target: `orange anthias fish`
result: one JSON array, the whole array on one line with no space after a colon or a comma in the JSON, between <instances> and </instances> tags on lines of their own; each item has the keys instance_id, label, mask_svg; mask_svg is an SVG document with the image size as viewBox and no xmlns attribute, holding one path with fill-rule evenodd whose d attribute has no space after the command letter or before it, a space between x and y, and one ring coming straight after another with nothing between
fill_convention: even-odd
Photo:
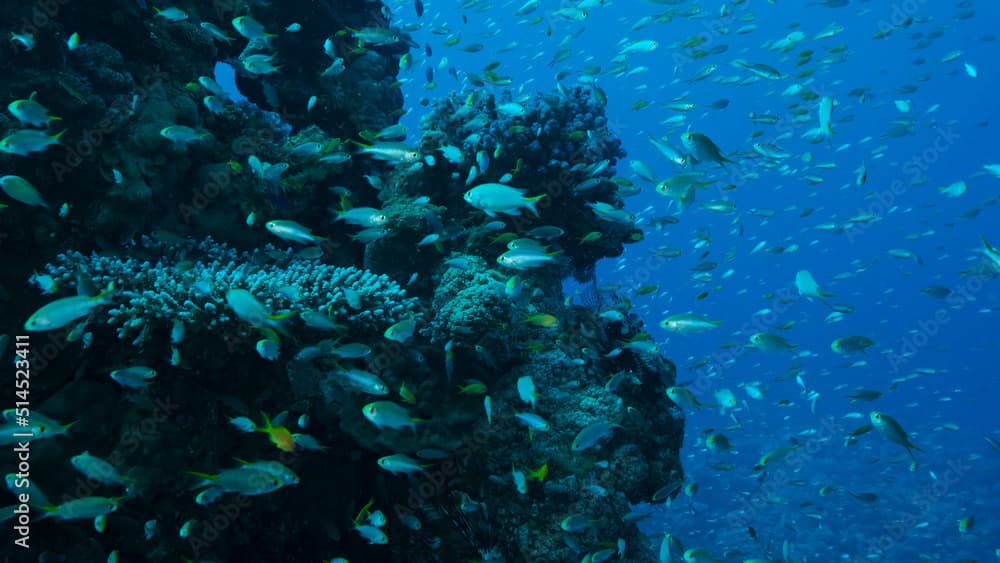
<instances>
[{"instance_id":1,"label":"orange anthias fish","mask_svg":"<svg viewBox=\"0 0 1000 563\"><path fill-rule=\"evenodd\" d=\"M267 433L271 442L282 451L290 452L294 450L295 444L294 439L289 430L282 425L273 426L266 414L262 412L264 418L265 426L257 431Z\"/></svg>"}]
</instances>

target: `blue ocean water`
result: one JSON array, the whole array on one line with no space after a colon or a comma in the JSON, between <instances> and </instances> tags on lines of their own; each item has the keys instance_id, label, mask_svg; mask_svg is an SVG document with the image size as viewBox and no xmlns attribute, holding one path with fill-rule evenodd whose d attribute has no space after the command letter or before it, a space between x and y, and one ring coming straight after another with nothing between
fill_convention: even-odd
<instances>
[{"instance_id":1,"label":"blue ocean water","mask_svg":"<svg viewBox=\"0 0 1000 563\"><path fill-rule=\"evenodd\" d=\"M394 22L420 22L412 38L433 48L431 57L416 56L404 87L411 131L418 130L420 99L472 89L464 75L499 60L498 73L513 76L515 94L551 90L557 71L570 70L563 84L574 85L588 64L603 67L595 81L608 95L608 119L628 154L617 169L643 189L627 202L646 230L645 238L599 266L595 285L615 287L632 302L665 354L678 364L678 378L707 403L720 388L734 391L739 405L722 415L715 407L688 412L683 460L688 481L698 483L698 491L654 512L642 525L656 543L666 532L714 554L779 557L786 541L792 560L918 561L990 560L998 546L998 451L983 436L998 439L995 319L1000 295L981 237L1000 245L996 206L999 180L982 166L997 162L993 95L1000 84L994 32L1000 5L988 2L753 2L738 3L650 2L589 2L585 21L570 21L557 14L575 4L546 2L528 16L513 15L522 2L425 2L425 15L417 19L409 2L398 4ZM657 154L645 136L667 136L676 147L686 129L708 135L737 165L696 164L718 182L699 193L697 203L684 212L630 171L629 160L643 161L662 179L682 171ZM844 439L877 409L898 419L918 447L915 466L905 450L871 431L847 446ZM782 92L795 84L835 100L830 141L811 143L801 135L818 126L817 101ZM658 325L666 316L691 312L722 323L700 334L672 334ZM625 42L656 39L658 49L629 55L627 68L649 67L629 77L606 72ZM754 332L779 333L798 347L783 354L745 348ZM798 296L793 280L799 270L809 270L824 291L837 295L826 303ZM781 469L752 472L760 456L792 440L800 446ZM730 64L735 58L773 66L788 76L780 80L755 80ZM792 155L772 168L750 157L755 142L775 143ZM842 357L830 348L835 339L857 334L876 343L863 354ZM712 429L726 432L737 453L709 452L702 437ZM698 205L718 198L735 202L735 214L717 214ZM860 387L884 393L877 401L851 403L847 395ZM709 280L694 280L691 269L706 260L718 262ZM721 50L698 60L680 43L698 37L704 51ZM748 112L779 114L779 126L751 123ZM660 259L650 252L663 245L683 250L680 258ZM643 17L669 13L669 21L630 30ZM783 53L772 46L796 31L804 37ZM697 105L683 114L661 106L677 98ZM952 198L938 188L964 180L968 191ZM719 70L703 81L685 80L712 62ZM669 215L680 221L656 230L651 219ZM426 66L434 67L437 89L425 90ZM752 399L742 386L757 381L764 398ZM844 30L828 39L814 36L835 23ZM975 514L975 527L962 533L956 522ZM571 48L571 57L550 65L556 51ZM436 28L462 40L448 48ZM593 292L592 285L567 282L571 291ZM877 494L874 503L856 499L847 492ZM951 293L937 298L921 291L934 286ZM789 125L796 109L808 113L808 120ZM634 294L645 283L658 286L652 294ZM462 45L483 43L483 50L467 54ZM857 168L867 167L867 181L859 187ZM795 64L805 50L814 52L801 67ZM723 110L708 107L721 98L730 102ZM683 115L684 121L666 126L663 121ZM848 312L833 318L833 305ZM730 462L732 471L712 468Z\"/></svg>"}]
</instances>

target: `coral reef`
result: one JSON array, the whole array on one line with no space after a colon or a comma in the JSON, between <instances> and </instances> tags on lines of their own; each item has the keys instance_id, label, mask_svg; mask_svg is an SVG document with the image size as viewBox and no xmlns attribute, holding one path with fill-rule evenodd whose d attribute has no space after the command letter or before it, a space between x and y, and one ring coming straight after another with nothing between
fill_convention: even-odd
<instances>
[{"instance_id":1,"label":"coral reef","mask_svg":"<svg viewBox=\"0 0 1000 563\"><path fill-rule=\"evenodd\" d=\"M113 548L133 560L319 561L341 555L357 561L571 561L619 539L628 546L623 562L652 560L646 540L625 513L683 479L679 458L684 419L663 393L676 379L674 366L646 343L643 325L622 303L570 306L562 291L566 276L592 281L594 264L643 236L624 207L625 193L613 170L625 153L590 91L578 87L515 97L509 90L456 92L433 103L413 148L403 158L376 158L380 142L407 137L391 129L404 110L395 74L413 42L396 29L385 44L364 43L357 35L388 30L381 2L292 0L288 2L219 3L212 11L195 2L177 3L193 17L173 22L135 2L64 3L31 30L37 47L0 60L0 70L19 79L0 86L7 100L36 96L55 116L50 133L68 129L58 146L28 158L0 155L10 171L33 182L63 215L33 207L0 214L6 265L0 274L3 333L14 334L32 312L57 298L115 287L111 300L78 326L94 333L75 346L63 331L46 334L37 409L62 420L81 420L69 432L38 444L38 485L63 501L85 495L65 479L68 451L101 454L134 482L102 535L51 518L37 524L55 539L40 560L104 561ZM301 476L295 487L204 506L193 497L191 470L215 472L233 465L232 458L280 462ZM277 320L262 342L282 349L258 356L252 343L267 332L237 318L225 294L244 288ZM532 202L491 215L466 201L465 193L487 183L521 188ZM273 218L296 221L323 237L318 247L279 249L262 225ZM263 412L285 431L307 436L319 447L288 446L281 431L240 433L229 420L245 416L263 430ZM145 365L161 373L141 390L123 388L107 376L112 370ZM365 405L384 400L406 410L398 421L375 424ZM236 101L215 82L215 63L230 64L244 101ZM17 297L35 268L55 286L54 295ZM273 36L246 40L228 22L250 14ZM609 424L607 435L582 450L571 446L579 432L593 424ZM534 250L541 263L521 267L498 258L517 246ZM381 217L375 226L334 220L365 207ZM417 464L391 473L378 460L404 454ZM26 6L0 16L7 28L32 15ZM179 141L163 133L167 127L189 127L191 139ZM154 519L162 533L141 542L143 524ZM122 490L90 487L86 494L117 496ZM0 137L20 127L4 115ZM222 39L197 22L214 24L232 39ZM83 38L72 51L65 42L74 30ZM262 56L281 72L258 72ZM389 545L369 545L384 532ZM185 539L177 531L194 520ZM296 21L300 32L281 31Z\"/></svg>"},{"instance_id":2,"label":"coral reef","mask_svg":"<svg viewBox=\"0 0 1000 563\"><path fill-rule=\"evenodd\" d=\"M463 212L461 198L474 168L474 184L497 181L506 174L510 174L509 184L529 189L530 195L545 195L538 205L542 220L535 220L529 215L503 218L519 233L544 224L559 227L564 233L557 241L570 261L567 267L582 279L589 279L589 271L597 259L621 255L623 243L635 241L633 224L602 221L587 208L589 202L603 202L620 209L624 204L612 179L616 161L624 155L620 141L609 131L602 107L594 102L588 92L581 88L560 88L558 93L536 94L527 101L513 102L509 92L500 96L482 95L463 98L455 94L439 102L423 120L422 150L439 156L451 178L451 182L417 182L417 186L434 186L439 192L433 195L448 203L450 209L462 211L468 221L479 217L488 223L489 217ZM441 156L442 145L458 146L466 157L462 163L453 163ZM590 242L581 242L591 232L601 232L601 238ZM478 247L479 253L488 254L486 247Z\"/></svg>"}]
</instances>

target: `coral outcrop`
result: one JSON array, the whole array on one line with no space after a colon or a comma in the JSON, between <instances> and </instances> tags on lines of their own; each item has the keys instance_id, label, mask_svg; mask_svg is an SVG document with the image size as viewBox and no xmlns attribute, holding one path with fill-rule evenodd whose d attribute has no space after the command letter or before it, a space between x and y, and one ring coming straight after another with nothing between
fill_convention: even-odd
<instances>
[{"instance_id":1,"label":"coral outcrop","mask_svg":"<svg viewBox=\"0 0 1000 563\"><path fill-rule=\"evenodd\" d=\"M594 266L643 236L625 207L626 183L615 177L615 164L625 154L593 92L576 87L519 96L499 88L450 94L432 104L417 133L394 127L404 108L395 74L412 41L389 25L378 1L296 1L175 4L187 14L155 12L143 2L54 3L57 9L35 25L27 5L0 16L0 27L31 34L36 46L0 58L5 100L35 98L61 119L47 125L50 134L66 131L52 147L27 157L2 153L0 165L35 184L54 209L20 206L0 213L2 334L15 334L32 312L59 298L114 288L109 302L64 331L45 334L35 410L78 424L38 445L39 470L31 478L54 499L122 495L121 489L68 483L69 452L101 455L134 481L102 532L54 519L37 522L39 535L55 538L39 560L104 561L114 548L127 560L320 561L343 555L353 561L577 561L610 545L625 545L621 561L648 561L653 558L630 506L677 494L683 418L663 393L677 375L625 304L606 297L578 306L565 297L561 283L570 276L592 283ZM295 487L211 503L196 502L190 472L233 468L233 459L280 463L300 475ZM497 211L472 205L466 192L491 183L522 189L524 199ZM276 218L309 226L317 244L280 249L263 225ZM275 323L252 323L237 315L225 296L233 289L247 289ZM131 366L159 372L141 390L119 384L107 374ZM233 30L232 18L252 16L267 34L249 39ZM231 67L240 94L217 83L216 63ZM0 119L0 138L22 127L6 115ZM231 421L248 418L262 431L241 432ZM377 221L346 220L369 207ZM580 433L589 428L598 435L581 447ZM29 277L49 294L27 293ZM74 31L81 39L73 50L66 42ZM142 540L144 525L159 531Z\"/></svg>"}]
</instances>

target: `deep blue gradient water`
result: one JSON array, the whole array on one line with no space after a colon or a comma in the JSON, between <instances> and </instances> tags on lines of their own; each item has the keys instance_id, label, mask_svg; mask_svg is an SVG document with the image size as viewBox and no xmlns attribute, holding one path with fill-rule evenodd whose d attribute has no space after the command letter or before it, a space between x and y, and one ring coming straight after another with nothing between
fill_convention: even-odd
<instances>
[{"instance_id":1,"label":"deep blue gradient water","mask_svg":"<svg viewBox=\"0 0 1000 563\"><path fill-rule=\"evenodd\" d=\"M983 436L998 439L997 315L1000 310L1000 279L990 279L981 235L1000 246L996 201L1000 180L982 167L998 161L995 93L1000 89L995 22L1000 21L1000 4L993 2L844 2L745 2L739 5L718 2L665 4L622 0L591 8L586 22L570 22L554 14L574 3L545 1L532 15L516 16L517 2L425 1L425 15L418 19L409 0L396 6L393 24L421 23L413 39L434 49L430 58L415 50L413 68L403 73L410 131L418 131L420 100L472 88L462 77L497 60L499 74L514 76L514 94L551 90L559 69L574 70L562 83L572 86L586 64L604 68L596 82L608 93L608 118L628 153L617 171L644 188L627 203L646 229L646 238L599 267L596 282L629 297L663 351L678 365L678 378L707 403L720 388L733 390L740 404L723 416L716 407L688 413L683 459L688 480L699 486L641 524L657 544L666 531L717 556L780 558L783 542L797 561L919 561L993 560L1000 545L999 452ZM630 171L628 160L641 160L661 178L681 172L653 150L645 135L668 136L675 147L686 129L707 134L741 166L697 165L719 182L698 193L698 202L684 213ZM894 416L923 450L914 468L905 450L872 431L848 446L844 438L876 409ZM810 143L801 136L818 125L817 101L781 93L796 84L836 101L831 142ZM799 297L793 283L798 270L809 270L834 303L854 310L832 323L828 304ZM631 55L628 67L647 66L649 70L623 78L606 72L624 41L658 40L658 50ZM664 317L689 311L723 323L715 330L687 336L658 327ZM764 169L747 157L754 142L776 143L792 154L778 169ZM744 348L754 332L779 333L798 347L785 354ZM764 476L751 470L761 456L795 438L801 448ZM772 65L790 78L747 82L749 74L729 64L736 58ZM831 341L855 334L876 342L865 354L844 357L831 350ZM739 453L715 453L705 449L702 437L711 428L725 432ZM676 44L701 35L705 51L727 45L726 51L693 61ZM660 106L676 98L697 103L678 127L661 123L680 114ZM816 227L868 213L873 220L837 234ZM691 14L630 31L636 21L668 10ZM691 268L706 259L718 262L708 283L693 280ZM719 214L698 207L711 199L732 199L737 213ZM787 54L768 47L796 30L806 37ZM874 402L851 403L846 396L857 387L885 393ZM756 125L747 118L749 112L780 114L785 125ZM713 76L698 82L683 81L711 62L720 66ZM649 254L661 245L680 248L684 255L668 260ZM452 48L430 29L445 27L463 39ZM969 191L952 199L938 189L965 180ZM884 136L903 119L912 123L906 137ZM834 22L845 31L825 40L812 37ZM651 218L674 214L680 222L655 230ZM424 65L434 66L437 89L424 89ZM948 299L935 298L920 291L934 285L952 290ZM752 400L740 386L757 381L765 397ZM574 50L570 59L548 66L554 53L564 46ZM788 125L793 108L808 109L808 122ZM973 529L960 533L956 521L974 514ZM878 495L870 504L850 496L847 491ZM857 186L855 170L867 165L867 183ZM478 42L486 47L478 53L464 53L459 47ZM920 260L893 257L892 249L914 252ZM804 50L815 51L807 65L794 66ZM633 292L646 283L659 289L644 296ZM739 36L734 31L751 22L757 29ZM711 102L729 99L726 109L709 109ZM652 102L641 110L630 109L639 99ZM955 61L941 62L952 51L963 52ZM738 75L742 79L729 85L717 80ZM810 184L804 175L822 176L822 183ZM589 286L569 283L570 290L591 291ZM873 35L890 27L893 33L878 40ZM721 462L736 466L728 471L711 467ZM863 102L850 91L866 88ZM819 393L812 409L807 393Z\"/></svg>"}]
</instances>

